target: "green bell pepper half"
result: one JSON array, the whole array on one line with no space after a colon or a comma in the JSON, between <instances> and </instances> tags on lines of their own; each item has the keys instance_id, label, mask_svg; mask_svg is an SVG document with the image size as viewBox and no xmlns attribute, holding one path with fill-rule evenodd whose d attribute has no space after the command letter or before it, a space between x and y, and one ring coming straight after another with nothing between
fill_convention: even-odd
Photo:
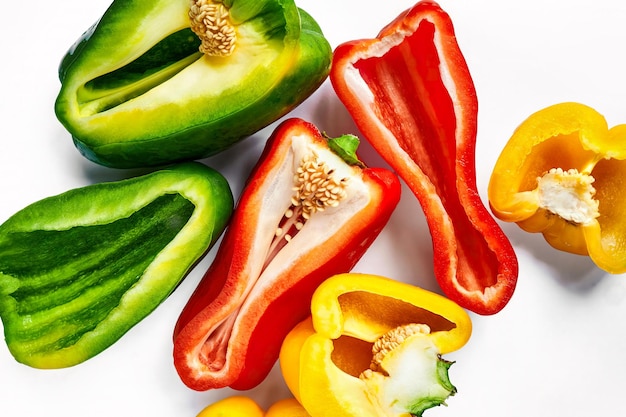
<instances>
[{"instance_id":1,"label":"green bell pepper half","mask_svg":"<svg viewBox=\"0 0 626 417\"><path fill-rule=\"evenodd\" d=\"M62 59L59 70L61 86L55 105L56 116L71 134L78 150L87 158L102 165L120 168L154 166L207 157L218 153L275 121L293 109L313 93L327 77L332 56L332 49L315 20L290 0L114 0L101 19L82 35ZM205 24L209 17L217 19L216 24ZM207 37L215 43L205 47Z\"/></svg>"},{"instance_id":2,"label":"green bell pepper half","mask_svg":"<svg viewBox=\"0 0 626 417\"><path fill-rule=\"evenodd\" d=\"M11 353L17 361L35 368L61 368L76 365L96 355L114 343L165 300L193 266L215 242L225 228L233 209L233 197L227 181L216 171L198 162L187 162L134 178L78 188L35 202L12 216L0 226L0 314L4 327L5 339Z\"/></svg>"}]
</instances>

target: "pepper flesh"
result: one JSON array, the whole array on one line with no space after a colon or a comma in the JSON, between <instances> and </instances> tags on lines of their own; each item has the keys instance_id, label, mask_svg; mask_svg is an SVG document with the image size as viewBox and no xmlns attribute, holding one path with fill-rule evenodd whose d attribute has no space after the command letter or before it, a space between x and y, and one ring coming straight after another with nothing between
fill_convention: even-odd
<instances>
[{"instance_id":1,"label":"pepper flesh","mask_svg":"<svg viewBox=\"0 0 626 417\"><path fill-rule=\"evenodd\" d=\"M3 322L6 341L10 351L17 361L36 368L60 368L76 365L105 350L157 307L175 288L191 268L215 242L225 227L233 208L233 199L226 179L216 171L199 163L185 163L142 176L121 181L91 185L38 201L15 214L0 226L0 316Z\"/></svg>"},{"instance_id":2,"label":"pepper flesh","mask_svg":"<svg viewBox=\"0 0 626 417\"><path fill-rule=\"evenodd\" d=\"M509 241L480 199L476 186L475 147L477 124L477 101L474 86L466 63L458 46L450 17L433 1L422 1L400 15L380 32L377 38L347 42L335 48L330 78L337 94L352 116L359 129L376 150L405 181L419 201L424 211L432 238L435 276L445 294L464 307L480 314L495 314L506 305L514 292L518 271L517 258Z\"/></svg>"},{"instance_id":3,"label":"pepper flesh","mask_svg":"<svg viewBox=\"0 0 626 417\"><path fill-rule=\"evenodd\" d=\"M548 243L556 249L580 255L588 255L599 268L611 273L626 273L626 223L622 221L622 214L626 208L626 198L623 191L623 180L626 176L626 147L623 142L626 135L626 125L618 125L609 129L605 118L595 110L580 103L566 102L547 107L532 114L517 128L503 149L493 169L488 190L489 201L496 216L505 221L517 223L524 231L542 233Z\"/></svg>"},{"instance_id":4,"label":"pepper flesh","mask_svg":"<svg viewBox=\"0 0 626 417\"><path fill-rule=\"evenodd\" d=\"M275 130L247 184L213 263L181 313L174 332L174 363L183 382L194 390L205 390L227 386L237 389L247 389L255 386L264 379L277 359L281 341L292 327L307 315L310 298L316 286L325 278L336 273L347 272L354 266L384 227L400 199L400 183L395 174L383 168L363 168L358 165L349 165L329 148L329 141L314 126L300 119L288 119Z\"/></svg>"},{"instance_id":5,"label":"pepper flesh","mask_svg":"<svg viewBox=\"0 0 626 417\"><path fill-rule=\"evenodd\" d=\"M420 415L426 408L442 404L446 397L456 392L446 375L450 364L439 356L459 349L468 341L471 334L471 321L463 309L449 299L411 285L379 276L355 273L335 275L323 282L316 290L311 302L311 316L296 326L284 340L280 354L280 366L287 385L295 397L312 417L331 415L368 417Z\"/></svg>"},{"instance_id":6,"label":"pepper flesh","mask_svg":"<svg viewBox=\"0 0 626 417\"><path fill-rule=\"evenodd\" d=\"M102 165L123 168L158 165L214 155L273 122L294 108L317 89L328 75L332 51L315 20L291 0L237 0L225 2L209 0L115 0L100 20L84 33L62 60L59 70L61 86L55 105L57 118L71 134L77 148L85 157Z\"/></svg>"}]
</instances>

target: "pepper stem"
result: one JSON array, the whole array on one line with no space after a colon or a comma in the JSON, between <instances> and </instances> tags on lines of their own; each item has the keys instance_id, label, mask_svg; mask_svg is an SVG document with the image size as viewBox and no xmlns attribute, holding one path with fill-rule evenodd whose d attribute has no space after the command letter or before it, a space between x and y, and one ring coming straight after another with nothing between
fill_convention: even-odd
<instances>
[{"instance_id":1,"label":"pepper stem","mask_svg":"<svg viewBox=\"0 0 626 417\"><path fill-rule=\"evenodd\" d=\"M393 329L375 341L372 347L372 362L369 369L364 370L359 377L365 384L366 395L382 417L414 416L421 417L425 410L441 405L446 405L445 401L449 397L456 394L457 390L450 381L448 371L452 363L442 358L433 342L429 337L430 327L424 324L410 323Z\"/></svg>"},{"instance_id":2,"label":"pepper stem","mask_svg":"<svg viewBox=\"0 0 626 417\"><path fill-rule=\"evenodd\" d=\"M355 165L363 168L366 166L357 158L356 152L360 143L359 139L356 135L346 134L336 138L327 138L327 142L330 149L344 160L348 165Z\"/></svg>"},{"instance_id":3,"label":"pepper stem","mask_svg":"<svg viewBox=\"0 0 626 417\"><path fill-rule=\"evenodd\" d=\"M189 15L192 30L200 38L201 42L199 49L202 53L208 56L219 56L223 57L231 55L235 48L237 37L235 27L232 23L228 9L223 3L218 0L191 0Z\"/></svg>"}]
</instances>

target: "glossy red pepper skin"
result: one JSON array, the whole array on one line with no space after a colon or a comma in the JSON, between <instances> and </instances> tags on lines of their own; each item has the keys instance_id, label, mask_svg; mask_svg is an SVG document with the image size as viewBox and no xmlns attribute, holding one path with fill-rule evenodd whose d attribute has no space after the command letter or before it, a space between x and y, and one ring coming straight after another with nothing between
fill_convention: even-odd
<instances>
[{"instance_id":1,"label":"glossy red pepper skin","mask_svg":"<svg viewBox=\"0 0 626 417\"><path fill-rule=\"evenodd\" d=\"M289 119L281 124L269 139L258 163L250 176L213 262L180 315L174 331L174 364L183 382L192 389L201 391L228 386L242 390L256 386L266 377L277 359L282 341L289 331L310 313L310 300L315 289L324 279L337 273L350 271L380 233L400 199L400 181L393 172L380 168L354 168L365 185L368 202L345 218L339 226L305 230L313 221L313 216L295 238L281 250L280 259L260 273L259 260L266 257L267 245L260 243L268 233L273 234L276 229L275 213L266 208L274 190L280 188L277 178L286 176L293 182L293 173L281 169L292 156L292 138L302 136L315 143L327 143L315 126L300 119ZM214 328L226 317L235 317L226 350L209 349L205 343ZM308 241L320 238L320 243L306 249L284 249L294 244L301 233ZM210 362L206 358L221 354L221 360ZM260 275L265 278L250 289L252 284Z\"/></svg>"},{"instance_id":2,"label":"glossy red pepper skin","mask_svg":"<svg viewBox=\"0 0 626 417\"><path fill-rule=\"evenodd\" d=\"M400 15L380 32L377 38L351 41L339 46L335 49L330 78L335 91L350 113L362 134L407 184L419 201L425 213L432 238L435 275L444 293L462 306L476 313L486 315L497 313L508 303L515 289L518 271L517 258L509 241L481 200L476 185L475 152L478 104L474 85L464 57L458 45L450 17L434 1L421 1Z\"/></svg>"}]
</instances>

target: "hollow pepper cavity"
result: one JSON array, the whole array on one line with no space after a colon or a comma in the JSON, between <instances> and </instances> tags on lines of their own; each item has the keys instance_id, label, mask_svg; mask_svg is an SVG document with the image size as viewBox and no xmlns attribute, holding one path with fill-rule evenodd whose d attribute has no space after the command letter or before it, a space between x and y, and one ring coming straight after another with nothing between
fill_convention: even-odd
<instances>
[{"instance_id":1,"label":"hollow pepper cavity","mask_svg":"<svg viewBox=\"0 0 626 417\"><path fill-rule=\"evenodd\" d=\"M327 78L332 51L315 20L291 0L114 0L101 19L82 35L62 60L59 71L61 86L55 105L57 118L71 134L78 150L87 158L100 164L115 167L151 166L209 156L221 151L278 119L307 98Z\"/></svg>"},{"instance_id":2,"label":"hollow pepper cavity","mask_svg":"<svg viewBox=\"0 0 626 417\"><path fill-rule=\"evenodd\" d=\"M477 130L477 99L472 79L456 38L450 17L433 1L422 1L401 14L381 31L377 38L351 41L338 46L335 51L330 76L334 89L364 136L408 185L422 206L432 236L435 275L444 293L464 307L480 314L495 314L509 302L516 284L518 271L517 258L509 241L481 200L476 184L475 149Z\"/></svg>"},{"instance_id":3,"label":"hollow pepper cavity","mask_svg":"<svg viewBox=\"0 0 626 417\"><path fill-rule=\"evenodd\" d=\"M363 167L353 152L357 138L351 135L330 139L325 137L310 123L294 118L280 124L269 139L258 163L249 178L214 261L181 313L174 331L174 364L183 382L196 391L229 386L236 389L251 389L264 379L277 359L282 339L294 325L308 315L310 298L317 285L330 275L351 270L379 234L397 205L400 195L400 180L388 169ZM348 150L345 160L332 150Z\"/></svg>"},{"instance_id":4,"label":"hollow pepper cavity","mask_svg":"<svg viewBox=\"0 0 626 417\"><path fill-rule=\"evenodd\" d=\"M626 207L626 196L624 192L624 179L626 175L626 125L622 124L609 129L605 118L595 110L581 103L567 102L553 105L538 111L527 118L515 131L503 149L493 169L488 190L489 201L496 216L505 221L517 223L524 231L542 233L548 243L557 249L571 253L589 256L598 267L611 273L626 273L626 224L623 220L623 214Z\"/></svg>"},{"instance_id":5,"label":"hollow pepper cavity","mask_svg":"<svg viewBox=\"0 0 626 417\"><path fill-rule=\"evenodd\" d=\"M460 349L470 339L472 324L466 312L454 302L444 297L412 285L379 276L354 273L331 276L316 289L311 302L311 316L300 323L285 338L280 354L280 366L287 385L295 397L312 417L333 416L377 417L384 416L421 416L424 410L443 404L448 397L457 393L449 379L448 370L452 363L443 359L441 355Z\"/></svg>"},{"instance_id":6,"label":"hollow pepper cavity","mask_svg":"<svg viewBox=\"0 0 626 417\"><path fill-rule=\"evenodd\" d=\"M35 202L12 216L0 226L0 316L3 322L5 338L10 351L17 361L36 368L60 368L76 365L103 351L156 308L175 288L194 264L204 255L222 233L233 209L233 198L226 179L216 171L199 163L184 163L142 176L120 181L86 186Z\"/></svg>"}]
</instances>

